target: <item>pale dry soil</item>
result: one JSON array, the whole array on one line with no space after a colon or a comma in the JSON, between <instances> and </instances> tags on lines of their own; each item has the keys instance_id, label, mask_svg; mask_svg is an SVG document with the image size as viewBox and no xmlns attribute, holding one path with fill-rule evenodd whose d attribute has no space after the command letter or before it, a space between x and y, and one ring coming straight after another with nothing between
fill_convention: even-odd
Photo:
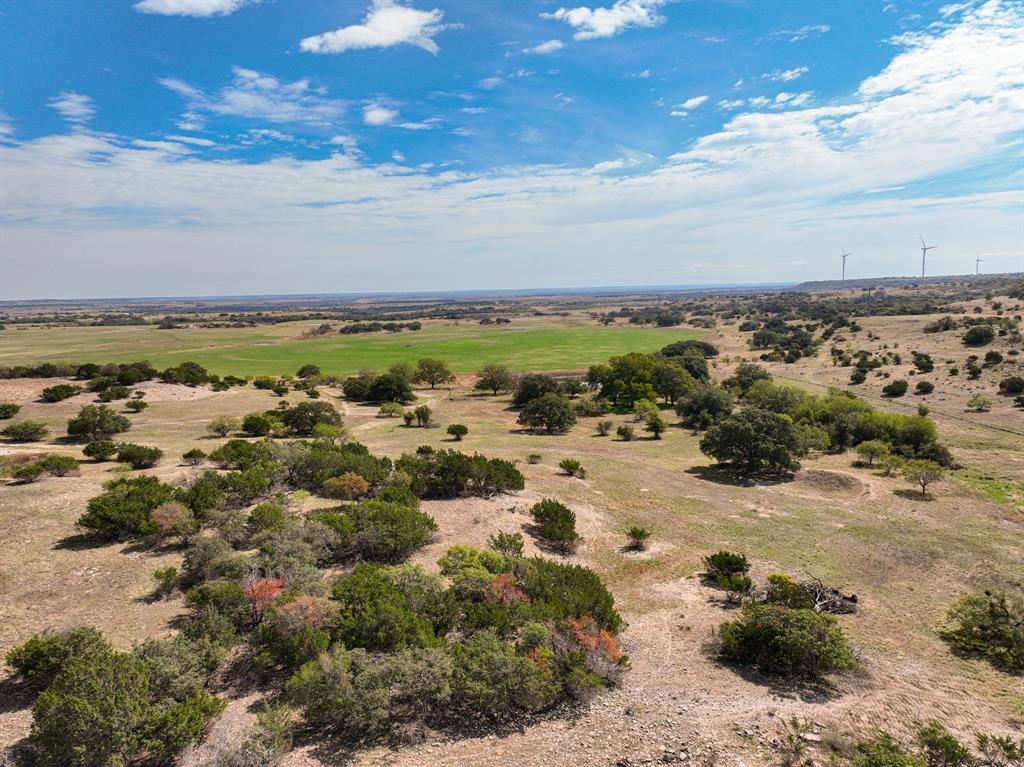
<instances>
[{"instance_id":1,"label":"pale dry soil","mask_svg":"<svg viewBox=\"0 0 1024 767\"><path fill-rule=\"evenodd\" d=\"M898 478L853 465L851 454L815 457L789 483L725 484L699 471L710 462L697 449L698 436L675 426L659 441L643 439L629 443L593 436L596 419L583 419L568 436L521 434L506 399L473 395L464 377L453 388L418 392L433 407L439 424L465 423L471 432L463 443L450 443L443 429L405 429L397 419L375 418L375 409L340 402L332 389L323 394L342 409L353 436L377 452L395 457L424 443L520 460L528 489L510 496L423 504L441 528L436 539L412 560L430 569L451 543L482 545L495 530L523 530L530 504L543 497L557 497L576 511L584 544L569 560L591 566L607 581L628 623L621 641L633 664L622 685L572 713L525 724L519 731L472 739L436 734L420 745L346 752L318 743L301 743L285 760L285 765L613 765L618 760L682 759L684 764L768 765L783 720L794 716L813 723L821 737L882 727L904 733L917 722L936 717L967 738L975 731L1019 732L1024 693L1022 679L952 655L936 633L950 604L961 594L983 586L1024 584L1024 507L1016 500L995 502L955 477L942 482L924 499ZM75 537L74 522L115 465L84 463L81 476L0 486L0 652L44 629L94 624L124 648L149 636L167 635L185 606L181 597L152 601L152 570L181 561L179 552L122 544L95 547ZM716 663L711 648L716 627L736 614L699 577L702 556L722 548L743 551L753 560L755 581L773 572L810 573L859 595L860 613L839 618L861 660L861 669L819 689L790 689ZM268 409L277 398L251 388L221 393L144 383L151 407L135 416L127 440L162 446L168 455L151 473L176 482L196 470L180 465L180 454L197 445L208 451L221 441L205 437L205 425L213 416ZM1011 432L1021 425L1013 412L967 415L958 404L966 394L954 388L930 399L943 438L961 461L1007 483L1021 479L1024 438ZM20 418L42 418L54 427L48 444L4 445L0 454L47 451L80 455L80 446L53 441L89 394L49 406L32 401L49 381L1 381L0 400L24 403ZM221 743L252 721L261 696L250 691L231 704L209 740ZM847 379L849 372L807 362L773 369L813 389ZM0 708L0 746L25 737L30 721L25 700L13 700ZM714 376L723 378L740 354L750 357L738 335L725 329L712 338L724 348ZM624 530L639 523L654 531L648 552L627 552ZM589 471L587 480L567 478L555 467L563 457L578 457ZM183 760L196 765L207 762L208 746ZM537 466L524 462L531 451L544 456ZM906 411L904 403L879 402Z\"/></svg>"}]
</instances>

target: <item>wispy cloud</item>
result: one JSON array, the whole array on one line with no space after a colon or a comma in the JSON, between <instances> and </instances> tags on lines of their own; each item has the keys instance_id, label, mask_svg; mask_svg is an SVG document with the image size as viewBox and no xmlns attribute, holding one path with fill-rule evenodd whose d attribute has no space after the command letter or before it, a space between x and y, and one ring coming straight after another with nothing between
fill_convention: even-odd
<instances>
[{"instance_id":1,"label":"wispy cloud","mask_svg":"<svg viewBox=\"0 0 1024 767\"><path fill-rule=\"evenodd\" d=\"M308 78L289 83L256 71L234 66L232 81L215 94L209 94L177 78L162 78L159 83L185 98L188 110L178 125L182 130L194 130L199 128L185 128L182 123L199 126L203 124L202 114L230 115L282 123L330 124L344 112L344 101L327 98L323 88L313 88Z\"/></svg>"},{"instance_id":2,"label":"wispy cloud","mask_svg":"<svg viewBox=\"0 0 1024 767\"><path fill-rule=\"evenodd\" d=\"M560 40L556 39L552 39L530 47L522 49L520 53L529 54L539 54L541 55L554 53L564 48L565 44Z\"/></svg>"},{"instance_id":3,"label":"wispy cloud","mask_svg":"<svg viewBox=\"0 0 1024 767\"><path fill-rule=\"evenodd\" d=\"M788 82L798 79L810 71L809 67L805 66L801 66L786 70L779 70L777 69L762 75L762 79L768 79L773 81Z\"/></svg>"},{"instance_id":4,"label":"wispy cloud","mask_svg":"<svg viewBox=\"0 0 1024 767\"><path fill-rule=\"evenodd\" d=\"M449 27L442 24L443 12L438 9L424 11L398 4L391 0L374 0L362 23L305 38L300 43L301 50L314 53L340 53L354 49L385 48L401 45L413 45L436 55L440 49L433 37Z\"/></svg>"},{"instance_id":5,"label":"wispy cloud","mask_svg":"<svg viewBox=\"0 0 1024 767\"><path fill-rule=\"evenodd\" d=\"M677 105L677 108L670 113L671 116L680 117L688 116L691 111L699 107L709 100L709 96L705 95L701 95L692 97Z\"/></svg>"},{"instance_id":6,"label":"wispy cloud","mask_svg":"<svg viewBox=\"0 0 1024 767\"><path fill-rule=\"evenodd\" d=\"M137 11L149 14L199 17L203 18L228 15L238 10L244 6L256 3L260 0L141 0L133 6Z\"/></svg>"},{"instance_id":7,"label":"wispy cloud","mask_svg":"<svg viewBox=\"0 0 1024 767\"><path fill-rule=\"evenodd\" d=\"M575 40L587 40L612 37L627 29L633 28L656 27L665 20L656 10L667 0L618 0L610 7L600 7L592 8L584 6L573 8L561 8L551 13L542 13L541 18L563 21L576 30L573 36Z\"/></svg>"},{"instance_id":8,"label":"wispy cloud","mask_svg":"<svg viewBox=\"0 0 1024 767\"><path fill-rule=\"evenodd\" d=\"M90 97L73 91L64 91L49 100L48 105L59 113L68 121L77 124L83 124L91 119L96 112Z\"/></svg>"},{"instance_id":9,"label":"wispy cloud","mask_svg":"<svg viewBox=\"0 0 1024 767\"><path fill-rule=\"evenodd\" d=\"M767 37L775 39L786 38L791 42L800 42L812 36L828 33L831 29L831 25L821 24L812 24L808 25L804 25L796 29L786 30L780 30L772 33Z\"/></svg>"}]
</instances>

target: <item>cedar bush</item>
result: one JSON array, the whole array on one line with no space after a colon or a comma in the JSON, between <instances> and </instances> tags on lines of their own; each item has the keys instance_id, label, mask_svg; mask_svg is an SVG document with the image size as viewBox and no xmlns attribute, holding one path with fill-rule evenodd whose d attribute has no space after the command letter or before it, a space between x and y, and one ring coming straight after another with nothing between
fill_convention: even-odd
<instances>
[{"instance_id":1,"label":"cedar bush","mask_svg":"<svg viewBox=\"0 0 1024 767\"><path fill-rule=\"evenodd\" d=\"M91 458L99 462L106 461L116 455L118 448L117 444L110 440L101 439L89 442L83 449L83 453L86 457Z\"/></svg>"},{"instance_id":2,"label":"cedar bush","mask_svg":"<svg viewBox=\"0 0 1024 767\"><path fill-rule=\"evenodd\" d=\"M40 441L46 438L49 432L48 428L44 422L32 420L24 421L13 423L0 430L0 434L12 442L29 442Z\"/></svg>"},{"instance_id":3,"label":"cedar bush","mask_svg":"<svg viewBox=\"0 0 1024 767\"><path fill-rule=\"evenodd\" d=\"M751 666L768 675L808 678L819 678L829 673L853 669L856 663L844 635L835 618L809 609L791 609L777 604L746 604L739 619L725 623L718 630L722 657L740 664Z\"/></svg>"},{"instance_id":4,"label":"cedar bush","mask_svg":"<svg viewBox=\"0 0 1024 767\"><path fill-rule=\"evenodd\" d=\"M1020 593L998 590L985 591L963 597L949 610L949 624L940 634L956 651L969 656L984 658L994 665L1007 671L1019 673L1024 670L1024 597Z\"/></svg>"},{"instance_id":5,"label":"cedar bush","mask_svg":"<svg viewBox=\"0 0 1024 767\"><path fill-rule=\"evenodd\" d=\"M156 465L163 456L163 452L160 448L129 443L122 443L119 447L117 455L117 462L127 463L134 469L138 469L149 468Z\"/></svg>"},{"instance_id":6,"label":"cedar bush","mask_svg":"<svg viewBox=\"0 0 1024 767\"><path fill-rule=\"evenodd\" d=\"M576 515L566 506L552 499L544 499L531 507L530 514L536 526L538 535L553 547L563 551L573 551L580 541L575 528Z\"/></svg>"},{"instance_id":7,"label":"cedar bush","mask_svg":"<svg viewBox=\"0 0 1024 767\"><path fill-rule=\"evenodd\" d=\"M128 418L117 413L106 405L90 405L82 406L77 416L69 420L67 426L67 433L71 438L87 441L102 440L123 432L129 429L131 424Z\"/></svg>"},{"instance_id":8,"label":"cedar bush","mask_svg":"<svg viewBox=\"0 0 1024 767\"><path fill-rule=\"evenodd\" d=\"M152 511L162 504L175 499L175 489L152 476L116 479L105 483L105 493L88 500L86 512L76 521L78 525L91 531L98 537L104 539L115 539L121 537L144 536L155 534L157 529L152 517Z\"/></svg>"}]
</instances>

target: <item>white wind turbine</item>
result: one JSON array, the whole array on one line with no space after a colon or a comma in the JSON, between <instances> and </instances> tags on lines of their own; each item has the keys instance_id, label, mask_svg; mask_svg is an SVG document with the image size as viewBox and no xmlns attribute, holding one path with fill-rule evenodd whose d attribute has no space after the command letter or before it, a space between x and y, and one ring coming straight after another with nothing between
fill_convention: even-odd
<instances>
[{"instance_id":1,"label":"white wind turbine","mask_svg":"<svg viewBox=\"0 0 1024 767\"><path fill-rule=\"evenodd\" d=\"M922 236L919 233L919 238L921 242L922 265L921 270L921 277L923 278L925 275L925 260L927 251L933 249L937 248L939 246L927 246L924 241Z\"/></svg>"}]
</instances>

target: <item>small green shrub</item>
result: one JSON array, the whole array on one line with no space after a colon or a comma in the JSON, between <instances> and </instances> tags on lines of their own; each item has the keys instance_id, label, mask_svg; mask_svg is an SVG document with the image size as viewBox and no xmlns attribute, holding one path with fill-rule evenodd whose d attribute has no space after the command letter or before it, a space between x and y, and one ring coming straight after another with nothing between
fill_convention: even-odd
<instances>
[{"instance_id":1,"label":"small green shrub","mask_svg":"<svg viewBox=\"0 0 1024 767\"><path fill-rule=\"evenodd\" d=\"M703 558L703 563L708 577L715 580L722 576L744 575L749 571L750 563L744 555L730 552L723 550Z\"/></svg>"},{"instance_id":2,"label":"small green shrub","mask_svg":"<svg viewBox=\"0 0 1024 767\"><path fill-rule=\"evenodd\" d=\"M621 424L616 430L617 436L623 441L629 442L633 440L635 434L635 430L633 426L626 424Z\"/></svg>"},{"instance_id":3,"label":"small green shrub","mask_svg":"<svg viewBox=\"0 0 1024 767\"><path fill-rule=\"evenodd\" d=\"M586 471L579 460L566 458L560 461L559 466L566 475L581 478L581 479L586 477Z\"/></svg>"},{"instance_id":4,"label":"small green shrub","mask_svg":"<svg viewBox=\"0 0 1024 767\"><path fill-rule=\"evenodd\" d=\"M609 420L603 420L598 422L596 429L599 436L606 436L610 433L613 426L613 422Z\"/></svg>"},{"instance_id":5,"label":"small green shrub","mask_svg":"<svg viewBox=\"0 0 1024 767\"><path fill-rule=\"evenodd\" d=\"M131 424L128 418L117 413L106 405L85 405L80 410L78 415L67 422L67 433L71 438L86 441L102 440L130 429Z\"/></svg>"},{"instance_id":6,"label":"small green shrub","mask_svg":"<svg viewBox=\"0 0 1024 767\"><path fill-rule=\"evenodd\" d=\"M447 434L453 437L455 441L461 441L468 433L468 427L461 424L450 424L446 430Z\"/></svg>"},{"instance_id":7,"label":"small green shrub","mask_svg":"<svg viewBox=\"0 0 1024 767\"><path fill-rule=\"evenodd\" d=\"M91 531L99 537L109 539L127 536L140 536L151 535L156 532L156 526L152 518L152 512L162 504L175 499L175 489L152 476L140 476L132 478L121 478L106 483L104 493L91 499L88 503L86 512L79 518L77 524Z\"/></svg>"},{"instance_id":8,"label":"small green shrub","mask_svg":"<svg viewBox=\"0 0 1024 767\"><path fill-rule=\"evenodd\" d=\"M58 384L42 389L41 398L44 402L52 403L61 401L82 392L79 386L67 384Z\"/></svg>"},{"instance_id":9,"label":"small green shrub","mask_svg":"<svg viewBox=\"0 0 1024 767\"><path fill-rule=\"evenodd\" d=\"M576 515L566 506L552 499L544 499L531 507L530 514L536 526L538 535L554 548L564 551L572 551L578 546L580 539L575 528Z\"/></svg>"},{"instance_id":10,"label":"small green shrub","mask_svg":"<svg viewBox=\"0 0 1024 767\"><path fill-rule=\"evenodd\" d=\"M59 455L49 455L41 463L42 468L53 476L62 477L78 472L80 468L79 461L71 456Z\"/></svg>"},{"instance_id":11,"label":"small green shrub","mask_svg":"<svg viewBox=\"0 0 1024 767\"><path fill-rule=\"evenodd\" d=\"M119 447L117 454L117 458L118 462L128 463L134 469L138 469L149 468L156 465L163 456L163 452L160 448L129 443L122 443Z\"/></svg>"},{"instance_id":12,"label":"small green shrub","mask_svg":"<svg viewBox=\"0 0 1024 767\"><path fill-rule=\"evenodd\" d=\"M965 596L952 607L949 613L949 624L940 634L956 651L967 655L984 658L997 667L1016 673L1024 671L1024 596L1013 592L993 590Z\"/></svg>"},{"instance_id":13,"label":"small green shrub","mask_svg":"<svg viewBox=\"0 0 1024 767\"><path fill-rule=\"evenodd\" d=\"M0 434L12 442L28 442L41 441L47 437L49 430L45 423L39 421L27 420L8 425L4 429L0 430Z\"/></svg>"},{"instance_id":14,"label":"small green shrub","mask_svg":"<svg viewBox=\"0 0 1024 767\"><path fill-rule=\"evenodd\" d=\"M718 630L722 656L729 660L754 667L764 673L772 675L817 678L829 673L855 668L856 663L840 627L832 616L805 609L790 609L776 604L747 604L739 619L725 623Z\"/></svg>"},{"instance_id":15,"label":"small green shrub","mask_svg":"<svg viewBox=\"0 0 1024 767\"><path fill-rule=\"evenodd\" d=\"M78 627L59 633L49 633L37 634L23 644L15 647L8 651L6 661L25 682L35 690L45 689L69 663L78 658L85 658L98 654L110 652L110 645L98 630L88 627Z\"/></svg>"},{"instance_id":16,"label":"small green shrub","mask_svg":"<svg viewBox=\"0 0 1024 767\"><path fill-rule=\"evenodd\" d=\"M537 453L530 453L527 457L527 463L534 465L539 464L542 458L541 454Z\"/></svg>"},{"instance_id":17,"label":"small green shrub","mask_svg":"<svg viewBox=\"0 0 1024 767\"><path fill-rule=\"evenodd\" d=\"M0 403L0 420L4 420L12 418L15 415L21 410L21 406L15 403L5 402Z\"/></svg>"},{"instance_id":18,"label":"small green shrub","mask_svg":"<svg viewBox=\"0 0 1024 767\"><path fill-rule=\"evenodd\" d=\"M117 444L110 440L101 439L90 442L83 448L83 453L86 457L91 458L99 462L108 460L116 455L118 448Z\"/></svg>"},{"instance_id":19,"label":"small green shrub","mask_svg":"<svg viewBox=\"0 0 1024 767\"><path fill-rule=\"evenodd\" d=\"M888 397L895 398L905 395L909 387L907 380L898 379L892 381L883 387L882 390L883 394Z\"/></svg>"},{"instance_id":20,"label":"small green shrub","mask_svg":"<svg viewBox=\"0 0 1024 767\"><path fill-rule=\"evenodd\" d=\"M648 540L651 536L651 532L646 528L638 526L631 526L627 533L630 542L629 547L638 551L642 551L646 549Z\"/></svg>"},{"instance_id":21,"label":"small green shrub","mask_svg":"<svg viewBox=\"0 0 1024 767\"><path fill-rule=\"evenodd\" d=\"M186 464L192 466L197 466L203 463L207 459L207 455L201 448L194 448L185 452L182 457Z\"/></svg>"}]
</instances>

